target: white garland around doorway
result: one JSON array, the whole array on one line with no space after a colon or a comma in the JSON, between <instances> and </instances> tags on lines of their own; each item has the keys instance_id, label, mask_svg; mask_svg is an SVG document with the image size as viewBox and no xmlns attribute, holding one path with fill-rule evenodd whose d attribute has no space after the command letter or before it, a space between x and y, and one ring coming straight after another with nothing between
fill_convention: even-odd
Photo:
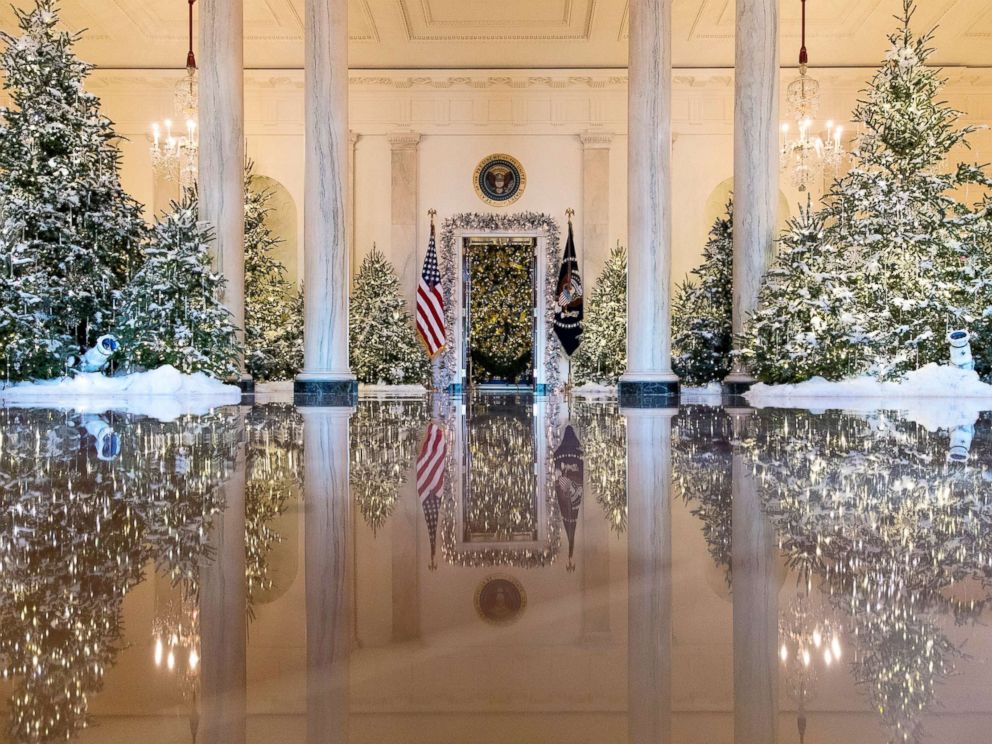
<instances>
[{"instance_id":1,"label":"white garland around doorway","mask_svg":"<svg viewBox=\"0 0 992 744\"><path fill-rule=\"evenodd\" d=\"M454 343L461 331L461 293L456 290L456 280L460 273L459 260L461 256L456 236L516 233L522 235L539 235L539 244L544 243L544 359L543 380L537 382L551 392L560 390L564 383L560 367L561 351L553 329L557 277L561 259L558 223L548 214L527 212L503 215L488 213L460 213L444 220L442 225L439 255L439 264L445 308L446 338L447 343L434 372L435 387L442 390L461 381L461 343Z\"/></svg>"}]
</instances>

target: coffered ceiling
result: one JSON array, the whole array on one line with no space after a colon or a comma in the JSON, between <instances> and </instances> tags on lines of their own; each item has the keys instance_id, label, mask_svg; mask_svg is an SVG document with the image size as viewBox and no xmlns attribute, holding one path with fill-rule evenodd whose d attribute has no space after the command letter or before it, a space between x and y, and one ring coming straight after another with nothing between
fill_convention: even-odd
<instances>
[{"instance_id":1,"label":"coffered ceiling","mask_svg":"<svg viewBox=\"0 0 992 744\"><path fill-rule=\"evenodd\" d=\"M628 0L349 0L352 68L549 68L622 67L626 65L629 12ZM72 29L88 29L79 50L84 57L102 66L122 68L182 67L185 59L186 0L62 0L63 18ZM813 66L874 66L878 61L902 0L808 0L810 53ZM992 0L920 0L916 24L921 30L939 24L937 61L943 65L992 66ZM731 0L674 0L673 60L677 67L732 67L735 2ZM303 0L245 0L246 66L253 68L299 68L303 61ZM781 0L783 64L792 64L798 53L800 0ZM0 15L0 27L10 29L14 16L5 3ZM13 0L23 6L31 0Z\"/></svg>"}]
</instances>

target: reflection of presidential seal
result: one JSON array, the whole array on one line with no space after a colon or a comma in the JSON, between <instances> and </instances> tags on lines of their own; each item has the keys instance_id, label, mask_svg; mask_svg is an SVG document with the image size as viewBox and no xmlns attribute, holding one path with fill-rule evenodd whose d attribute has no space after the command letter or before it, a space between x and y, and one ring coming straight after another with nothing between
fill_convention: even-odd
<instances>
[{"instance_id":1,"label":"reflection of presidential seal","mask_svg":"<svg viewBox=\"0 0 992 744\"><path fill-rule=\"evenodd\" d=\"M493 206L501 206L511 204L521 197L526 185L526 175L520 163L514 158L505 154L494 154L481 161L474 173L474 183L476 192L480 199Z\"/></svg>"},{"instance_id":2,"label":"reflection of presidential seal","mask_svg":"<svg viewBox=\"0 0 992 744\"><path fill-rule=\"evenodd\" d=\"M475 605L480 617L491 623L500 625L514 622L520 615L526 606L526 595L522 586L519 582L512 578L504 576L496 576L484 580L477 590L475 597Z\"/></svg>"}]
</instances>

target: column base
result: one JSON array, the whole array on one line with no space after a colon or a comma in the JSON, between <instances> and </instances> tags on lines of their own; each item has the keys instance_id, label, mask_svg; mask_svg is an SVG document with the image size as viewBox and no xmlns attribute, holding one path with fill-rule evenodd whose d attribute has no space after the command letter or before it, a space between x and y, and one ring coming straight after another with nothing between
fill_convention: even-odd
<instances>
[{"instance_id":1,"label":"column base","mask_svg":"<svg viewBox=\"0 0 992 744\"><path fill-rule=\"evenodd\" d=\"M731 397L740 397L749 391L751 387L757 383L757 380L745 373L737 372L733 372L725 378L722 384L722 391L723 395Z\"/></svg>"},{"instance_id":2,"label":"column base","mask_svg":"<svg viewBox=\"0 0 992 744\"><path fill-rule=\"evenodd\" d=\"M302 374L294 380L294 404L299 407L352 407L357 403L358 391L358 383L354 377L342 377L328 378Z\"/></svg>"},{"instance_id":3,"label":"column base","mask_svg":"<svg viewBox=\"0 0 992 744\"><path fill-rule=\"evenodd\" d=\"M250 375L246 375L236 382L243 395L254 395L255 391L255 381Z\"/></svg>"},{"instance_id":4,"label":"column base","mask_svg":"<svg viewBox=\"0 0 992 744\"><path fill-rule=\"evenodd\" d=\"M634 376L621 378L618 384L618 400L621 408L677 408L679 404L680 388L680 383L677 377L672 376L658 376L651 379L645 379Z\"/></svg>"}]
</instances>

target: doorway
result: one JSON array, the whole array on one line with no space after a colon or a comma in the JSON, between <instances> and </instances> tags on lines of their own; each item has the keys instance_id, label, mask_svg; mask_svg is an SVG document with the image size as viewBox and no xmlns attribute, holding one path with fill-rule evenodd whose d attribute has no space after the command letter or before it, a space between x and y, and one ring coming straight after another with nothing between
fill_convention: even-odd
<instances>
[{"instance_id":1,"label":"doorway","mask_svg":"<svg viewBox=\"0 0 992 744\"><path fill-rule=\"evenodd\" d=\"M536 331L535 318L537 275L537 239L532 237L483 236L464 237L463 251L464 336L466 343L467 383L473 387L530 386L535 385L535 363Z\"/></svg>"}]
</instances>

